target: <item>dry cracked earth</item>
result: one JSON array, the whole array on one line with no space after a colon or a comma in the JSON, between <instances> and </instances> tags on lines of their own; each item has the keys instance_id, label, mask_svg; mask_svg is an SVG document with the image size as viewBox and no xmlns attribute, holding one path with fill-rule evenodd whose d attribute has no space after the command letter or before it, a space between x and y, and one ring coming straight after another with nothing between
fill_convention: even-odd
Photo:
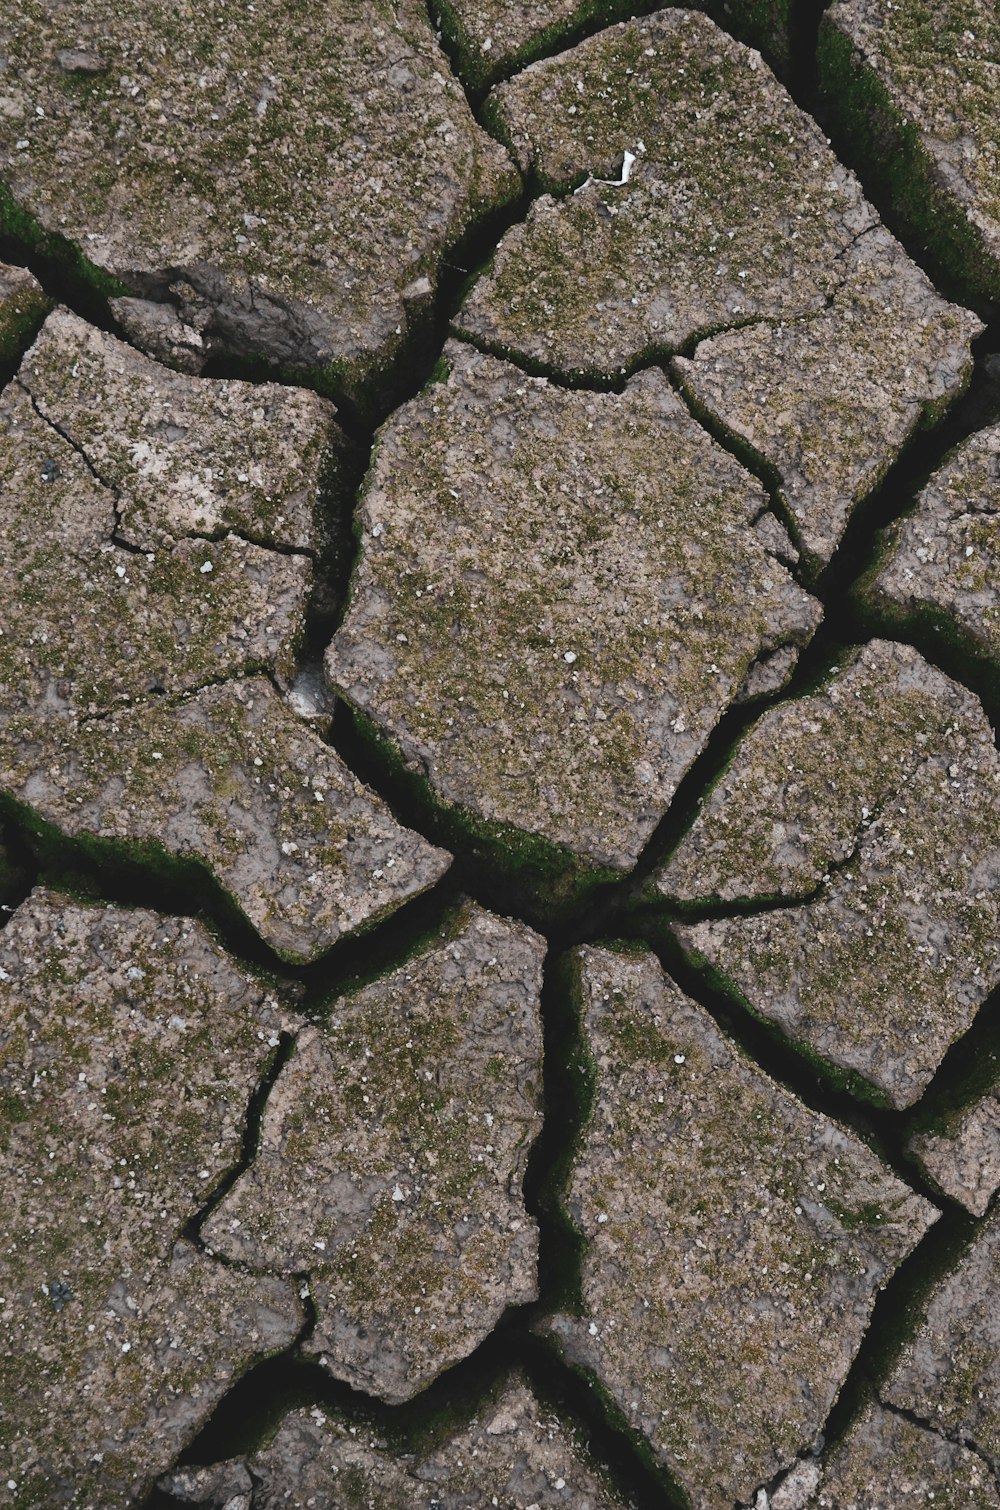
<instances>
[{"instance_id":1,"label":"dry cracked earth","mask_svg":"<svg viewBox=\"0 0 1000 1510\"><path fill-rule=\"evenodd\" d=\"M750 0L633 13L624 0L232 0L7 0L0 36L0 1505L89 1509L647 1510L1000 1509L1000 15L988 0Z\"/></svg>"}]
</instances>

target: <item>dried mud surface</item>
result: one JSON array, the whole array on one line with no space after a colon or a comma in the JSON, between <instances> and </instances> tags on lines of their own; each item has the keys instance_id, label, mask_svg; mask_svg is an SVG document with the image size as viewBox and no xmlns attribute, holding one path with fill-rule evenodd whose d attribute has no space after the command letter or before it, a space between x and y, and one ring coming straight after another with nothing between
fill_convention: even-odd
<instances>
[{"instance_id":1,"label":"dried mud surface","mask_svg":"<svg viewBox=\"0 0 1000 1510\"><path fill-rule=\"evenodd\" d=\"M1000 396L995 17L983 2L756 0L657 11L616 0L377 0L309 9L291 0L222 0L210 7L14 0L0 19L0 1058L0 1503L16 1510L487 1510L859 1510L1000 1505L1000 790Z\"/></svg>"}]
</instances>

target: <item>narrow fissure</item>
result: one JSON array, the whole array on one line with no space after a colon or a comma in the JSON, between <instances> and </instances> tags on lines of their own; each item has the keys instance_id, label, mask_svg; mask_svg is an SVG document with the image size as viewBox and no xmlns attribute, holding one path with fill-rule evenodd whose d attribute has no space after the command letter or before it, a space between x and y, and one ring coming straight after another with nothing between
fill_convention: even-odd
<instances>
[{"instance_id":1,"label":"narrow fissure","mask_svg":"<svg viewBox=\"0 0 1000 1510\"><path fill-rule=\"evenodd\" d=\"M278 1043L250 1098L246 1109L239 1157L212 1189L206 1201L185 1226L183 1235L202 1251L206 1251L202 1233L204 1224L225 1199L237 1181L250 1167L256 1157L260 1144L264 1116L268 1099L282 1071L293 1055L296 1038L294 1033L283 1031L278 1036Z\"/></svg>"},{"instance_id":2,"label":"narrow fissure","mask_svg":"<svg viewBox=\"0 0 1000 1510\"><path fill-rule=\"evenodd\" d=\"M958 1207L947 1209L900 1265L882 1290L877 1293L866 1332L822 1431L828 1451L839 1444L873 1395L880 1395L903 1348L922 1320L928 1300L936 1284L961 1261L980 1224Z\"/></svg>"}]
</instances>

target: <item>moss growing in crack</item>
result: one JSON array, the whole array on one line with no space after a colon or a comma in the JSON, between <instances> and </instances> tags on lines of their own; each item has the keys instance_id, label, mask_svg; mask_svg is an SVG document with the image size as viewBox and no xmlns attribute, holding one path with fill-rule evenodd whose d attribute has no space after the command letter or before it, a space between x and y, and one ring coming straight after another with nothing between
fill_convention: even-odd
<instances>
[{"instance_id":1,"label":"moss growing in crack","mask_svg":"<svg viewBox=\"0 0 1000 1510\"><path fill-rule=\"evenodd\" d=\"M820 1082L836 1095L845 1094L862 1103L886 1110L892 1105L885 1093L857 1072L836 1064L814 1051L807 1041L785 1032L755 1006L723 969L684 940L685 953L688 964L698 973L708 991L725 999L739 1012L748 1014L783 1049L792 1048Z\"/></svg>"},{"instance_id":2,"label":"moss growing in crack","mask_svg":"<svg viewBox=\"0 0 1000 1510\"><path fill-rule=\"evenodd\" d=\"M30 253L44 260L75 290L95 296L103 304L110 298L128 292L125 284L90 261L73 241L60 233L46 230L25 206L17 201L8 186L0 180L0 235L6 236Z\"/></svg>"},{"instance_id":3,"label":"moss growing in crack","mask_svg":"<svg viewBox=\"0 0 1000 1510\"><path fill-rule=\"evenodd\" d=\"M506 894L514 911L526 910L549 923L567 919L577 910L598 897L621 879L619 872L586 865L575 853L529 832L501 824L489 824L470 811L438 800L425 778L408 767L397 745L360 708L342 712L339 735L335 730L334 745L377 791L384 793L403 821L462 858L494 868L500 907Z\"/></svg>"},{"instance_id":4,"label":"moss growing in crack","mask_svg":"<svg viewBox=\"0 0 1000 1510\"><path fill-rule=\"evenodd\" d=\"M823 96L852 155L861 163L873 192L930 251L946 277L961 295L973 302L1000 299L1000 275L994 250L945 186L915 120L905 115L885 83L842 27L825 15L819 29L817 61ZM925 55L920 64L932 72L936 64Z\"/></svg>"}]
</instances>

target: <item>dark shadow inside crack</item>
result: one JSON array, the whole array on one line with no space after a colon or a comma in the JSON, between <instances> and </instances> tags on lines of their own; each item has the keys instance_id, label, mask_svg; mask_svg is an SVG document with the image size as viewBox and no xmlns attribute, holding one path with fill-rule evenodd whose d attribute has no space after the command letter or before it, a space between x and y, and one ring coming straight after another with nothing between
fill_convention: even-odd
<instances>
[{"instance_id":1,"label":"dark shadow inside crack","mask_svg":"<svg viewBox=\"0 0 1000 1510\"><path fill-rule=\"evenodd\" d=\"M668 922L644 919L637 928L635 937L654 951L666 975L711 1016L720 1030L753 1064L815 1114L832 1119L851 1130L906 1184L939 1207L943 1201L906 1150L910 1113L889 1108L872 1084L811 1052L807 1044L790 1038L778 1025L757 1013L722 971L685 949Z\"/></svg>"},{"instance_id":2,"label":"dark shadow inside crack","mask_svg":"<svg viewBox=\"0 0 1000 1510\"><path fill-rule=\"evenodd\" d=\"M448 0L429 0L428 10L454 74L463 87L475 115L480 119L485 98L492 88L516 76L532 65L553 58L613 25L639 19L665 8L662 0L642 0L638 5L625 0L581 0L572 13L543 27L511 53L491 64L482 47L475 44L456 6ZM746 6L735 9L725 0L705 0L683 8L702 11L735 39L759 50L780 78L801 66L803 48L768 30L768 22L758 22ZM771 18L778 7L770 6Z\"/></svg>"},{"instance_id":3,"label":"dark shadow inside crack","mask_svg":"<svg viewBox=\"0 0 1000 1510\"><path fill-rule=\"evenodd\" d=\"M202 1206L185 1225L182 1235L201 1251L208 1251L202 1235L202 1227L223 1202L238 1180L250 1167L256 1158L260 1145L263 1121L269 1097L279 1077L294 1054L296 1034L282 1031L278 1036L279 1041L251 1094L245 1113L240 1151L237 1159L215 1184ZM213 1252L212 1256L218 1262L228 1262L224 1257Z\"/></svg>"},{"instance_id":4,"label":"dark shadow inside crack","mask_svg":"<svg viewBox=\"0 0 1000 1510\"><path fill-rule=\"evenodd\" d=\"M349 768L384 800L399 823L416 830L456 855L455 872L459 884L474 900L496 912L516 917L541 931L566 927L602 906L622 879L622 874L602 867L539 835L501 823L489 823L464 808L452 806L437 797L427 777L407 767L397 747L363 712L339 701L329 743Z\"/></svg>"}]
</instances>

